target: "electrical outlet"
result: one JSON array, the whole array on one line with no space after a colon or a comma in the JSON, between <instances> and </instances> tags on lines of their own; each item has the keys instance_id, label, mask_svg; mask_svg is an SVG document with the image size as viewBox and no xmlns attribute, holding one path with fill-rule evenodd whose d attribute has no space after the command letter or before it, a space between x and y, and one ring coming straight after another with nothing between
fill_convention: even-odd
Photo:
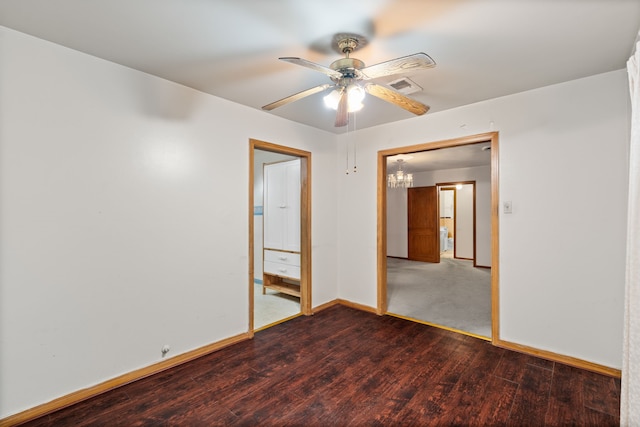
<instances>
[{"instance_id":1,"label":"electrical outlet","mask_svg":"<svg viewBox=\"0 0 640 427\"><path fill-rule=\"evenodd\" d=\"M163 358L170 350L170 346L168 345L164 345L161 350L162 356Z\"/></svg>"}]
</instances>

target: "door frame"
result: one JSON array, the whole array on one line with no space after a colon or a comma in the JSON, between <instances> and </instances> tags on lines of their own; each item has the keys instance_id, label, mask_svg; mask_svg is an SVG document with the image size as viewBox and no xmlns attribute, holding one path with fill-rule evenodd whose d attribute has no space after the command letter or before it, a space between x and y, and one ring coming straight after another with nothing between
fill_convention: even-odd
<instances>
[{"instance_id":1,"label":"door frame","mask_svg":"<svg viewBox=\"0 0 640 427\"><path fill-rule=\"evenodd\" d=\"M301 197L300 202L301 206L300 219L300 266L301 270L300 285L300 303L301 315L312 315L311 294L311 173L311 152L275 144L250 138L249 144L249 243L249 334L253 337L254 329L254 263L255 259L254 252L254 161L255 149L293 156L300 158Z\"/></svg>"},{"instance_id":2,"label":"door frame","mask_svg":"<svg viewBox=\"0 0 640 427\"><path fill-rule=\"evenodd\" d=\"M477 267L476 237L476 180L464 180L466 181L461 181L438 183L435 184L438 189L453 190L454 192L454 228L453 232L454 236L454 259L467 259L465 258L458 258L455 241L455 236L457 233L457 211L456 213L457 205L457 191L456 185L473 185L472 198L472 213L473 217L472 226L473 263L474 267ZM438 202L439 200L440 193L438 191Z\"/></svg>"},{"instance_id":3,"label":"door frame","mask_svg":"<svg viewBox=\"0 0 640 427\"><path fill-rule=\"evenodd\" d=\"M436 183L436 186L438 198L438 211L439 223L441 218L440 216L441 208L441 191L453 191L453 229L452 234L454 238L453 258L456 258L456 249L455 240L457 224L457 211L456 213L457 205L457 190L455 185L441 184ZM475 235L474 237L474 259L475 257ZM475 216L474 218L474 232L475 230ZM442 254L442 248L440 248L441 252Z\"/></svg>"},{"instance_id":4,"label":"door frame","mask_svg":"<svg viewBox=\"0 0 640 427\"><path fill-rule=\"evenodd\" d=\"M387 223L386 211L387 207L387 157L402 154L406 154L443 148L448 148L479 143L490 143L491 151L491 243L492 247L491 280L491 305L492 331L491 342L495 344L500 343L499 330L499 217L498 213L499 201L499 132L488 132L480 134L445 140L383 150L378 151L377 168L377 314L382 315L387 314Z\"/></svg>"}]
</instances>

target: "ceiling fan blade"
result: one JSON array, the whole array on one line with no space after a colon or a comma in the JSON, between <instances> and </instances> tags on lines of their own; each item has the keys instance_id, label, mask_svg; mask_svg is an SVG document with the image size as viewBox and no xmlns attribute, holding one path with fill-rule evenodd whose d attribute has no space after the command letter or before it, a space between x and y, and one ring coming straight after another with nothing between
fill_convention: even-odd
<instances>
[{"instance_id":1,"label":"ceiling fan blade","mask_svg":"<svg viewBox=\"0 0 640 427\"><path fill-rule=\"evenodd\" d=\"M408 72L413 70L431 68L436 65L434 60L425 53L417 53L415 54L398 58L366 67L360 70L365 77L365 78L370 79Z\"/></svg>"},{"instance_id":2,"label":"ceiling fan blade","mask_svg":"<svg viewBox=\"0 0 640 427\"><path fill-rule=\"evenodd\" d=\"M428 111L430 107L407 97L400 93L394 90L374 83L370 83L365 86L365 90L370 94L383 100L394 104L416 115L423 115Z\"/></svg>"},{"instance_id":3,"label":"ceiling fan blade","mask_svg":"<svg viewBox=\"0 0 640 427\"><path fill-rule=\"evenodd\" d=\"M348 94L346 90L343 90L341 96L338 106L336 116L335 127L340 127L348 125Z\"/></svg>"},{"instance_id":4,"label":"ceiling fan blade","mask_svg":"<svg viewBox=\"0 0 640 427\"><path fill-rule=\"evenodd\" d=\"M298 100L303 98L325 90L330 87L335 86L331 84L324 84L300 92L266 105L261 109L269 111L284 105Z\"/></svg>"},{"instance_id":5,"label":"ceiling fan blade","mask_svg":"<svg viewBox=\"0 0 640 427\"><path fill-rule=\"evenodd\" d=\"M341 73L332 69L316 63L303 59L295 57L282 57L278 59L305 67L325 74L331 77L339 78L343 77Z\"/></svg>"}]
</instances>

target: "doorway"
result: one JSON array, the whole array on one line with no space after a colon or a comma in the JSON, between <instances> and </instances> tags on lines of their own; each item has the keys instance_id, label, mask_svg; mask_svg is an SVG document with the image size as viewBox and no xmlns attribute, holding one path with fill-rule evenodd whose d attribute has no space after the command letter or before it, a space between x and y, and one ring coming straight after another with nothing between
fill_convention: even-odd
<instances>
[{"instance_id":1,"label":"doorway","mask_svg":"<svg viewBox=\"0 0 640 427\"><path fill-rule=\"evenodd\" d=\"M439 205L438 209L440 232L440 249L441 257L473 261L474 268L479 265L476 258L477 249L476 204L476 180L466 181L460 180L455 182L437 183Z\"/></svg>"},{"instance_id":2,"label":"doorway","mask_svg":"<svg viewBox=\"0 0 640 427\"><path fill-rule=\"evenodd\" d=\"M439 229L440 256L446 258L455 258L455 250L456 218L457 198L456 187L438 185L438 203Z\"/></svg>"},{"instance_id":3,"label":"doorway","mask_svg":"<svg viewBox=\"0 0 640 427\"><path fill-rule=\"evenodd\" d=\"M263 329L303 314L307 315L311 314L311 250L310 197L311 153L305 151L252 139L250 141L249 198L249 333ZM265 206L270 204L263 199L264 179L263 170L272 176L274 181L282 178L283 174L295 180L287 191L278 191L278 194L288 194L295 202L295 208L290 208L289 203L278 202L277 206L281 212L294 209L286 215L295 214L300 225L291 230L291 221L287 219L281 221L287 228L287 236L294 236L296 247L281 247L282 253L263 245L264 226ZM281 263L293 264L281 269ZM278 183L274 190L282 187ZM265 271L274 267L276 271ZM279 222L272 215L273 221ZM291 271L283 273L287 268Z\"/></svg>"},{"instance_id":4,"label":"doorway","mask_svg":"<svg viewBox=\"0 0 640 427\"><path fill-rule=\"evenodd\" d=\"M487 276L487 285L489 292L487 304L490 318L489 335L494 342L498 339L498 215L498 199L498 132L483 134L451 140L423 144L386 150L378 152L378 314L393 314L388 311L388 302L389 291L387 287L387 277L389 268L393 271L400 264L408 261L402 257L388 257L387 247L390 242L391 249L399 247L396 241L388 242L387 237L393 238L393 232L388 230L387 217L387 157L403 154L414 154L442 149L475 145L484 147L488 151L490 165L489 176L483 190L489 193L486 202L486 214L489 225L486 236L482 236L487 240L489 259L485 256L478 258L474 253L460 258L474 259L472 267L477 265L489 267L490 269L474 269L478 271L484 271ZM441 180L438 184L445 186L458 183L457 178L453 181ZM392 202L400 198L390 192ZM470 184L470 180L461 178L460 183L466 181ZM454 328L447 328L464 333L465 331ZM471 246L475 248L475 241ZM471 332L467 335L476 335ZM416 176L414 172L414 181Z\"/></svg>"}]
</instances>

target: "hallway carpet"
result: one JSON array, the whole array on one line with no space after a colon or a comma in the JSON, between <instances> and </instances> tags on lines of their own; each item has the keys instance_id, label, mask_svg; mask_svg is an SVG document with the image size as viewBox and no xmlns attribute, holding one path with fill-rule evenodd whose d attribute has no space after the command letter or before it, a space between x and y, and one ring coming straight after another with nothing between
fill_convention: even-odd
<instances>
[{"instance_id":1,"label":"hallway carpet","mask_svg":"<svg viewBox=\"0 0 640 427\"><path fill-rule=\"evenodd\" d=\"M387 278L388 312L459 330L486 337L491 337L491 270L484 268L473 268L473 261L442 258L440 263L436 264L393 258L387 258Z\"/></svg>"}]
</instances>

